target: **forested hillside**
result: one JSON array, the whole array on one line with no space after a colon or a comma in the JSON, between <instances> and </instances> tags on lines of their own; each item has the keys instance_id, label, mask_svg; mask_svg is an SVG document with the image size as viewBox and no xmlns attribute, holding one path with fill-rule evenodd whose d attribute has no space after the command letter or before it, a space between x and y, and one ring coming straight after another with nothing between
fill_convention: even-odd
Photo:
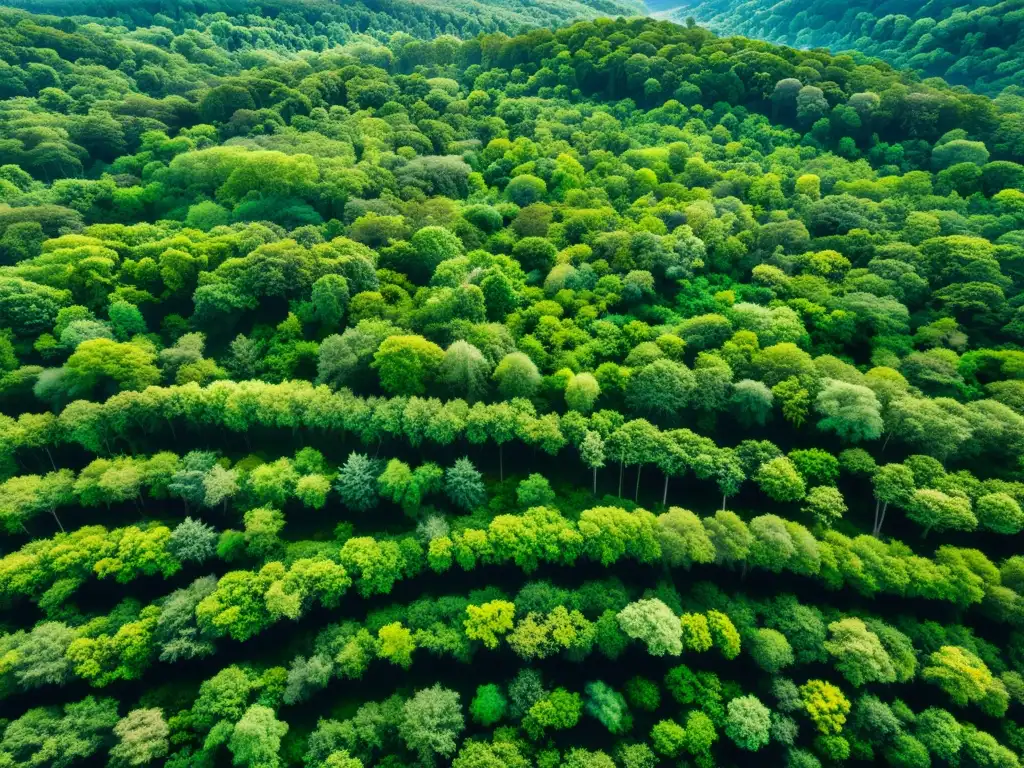
<instances>
[{"instance_id":1,"label":"forested hillside","mask_svg":"<svg viewBox=\"0 0 1024 768\"><path fill-rule=\"evenodd\" d=\"M856 51L881 58L897 67L914 69L926 77L941 77L953 84L964 84L973 90L995 96L1008 87L1024 88L1024 3L1019 0L929 0L925 2L878 0L855 0L846 3L823 0L654 0L651 7L681 20L690 15L719 33L750 36L797 47L824 47L834 51Z\"/></svg>"},{"instance_id":2,"label":"forested hillside","mask_svg":"<svg viewBox=\"0 0 1024 768\"><path fill-rule=\"evenodd\" d=\"M995 100L846 55L796 50L649 19L599 20L514 36L375 38L282 15L163 18L140 3L129 26L0 10L0 768L48 766L591 768L878 765L1019 768L1024 738L1024 347L1024 99L1007 92Z\"/></svg>"},{"instance_id":3,"label":"forested hillside","mask_svg":"<svg viewBox=\"0 0 1024 768\"><path fill-rule=\"evenodd\" d=\"M366 33L383 40L398 32L429 40L441 35L454 35L465 38L488 32L516 33L539 27L553 27L597 16L641 16L645 9L641 0L348 0L339 3L332 0L183 0L14 0L6 4L39 13L56 14L67 20L72 18L131 28L163 27L157 34L194 32L213 37L221 45L232 50L242 48L298 50L320 50L349 41L355 34Z\"/></svg>"}]
</instances>

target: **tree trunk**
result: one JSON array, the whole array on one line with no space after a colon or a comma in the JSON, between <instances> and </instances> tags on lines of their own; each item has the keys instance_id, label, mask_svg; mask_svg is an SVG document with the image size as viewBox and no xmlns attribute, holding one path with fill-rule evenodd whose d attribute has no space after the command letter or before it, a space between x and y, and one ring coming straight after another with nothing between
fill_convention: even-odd
<instances>
[{"instance_id":1,"label":"tree trunk","mask_svg":"<svg viewBox=\"0 0 1024 768\"><path fill-rule=\"evenodd\" d=\"M66 532L59 518L56 513L55 509L51 508L50 512L53 517L57 523L62 533Z\"/></svg>"},{"instance_id":2,"label":"tree trunk","mask_svg":"<svg viewBox=\"0 0 1024 768\"><path fill-rule=\"evenodd\" d=\"M884 442L880 452L883 455L892 436L893 432L891 429Z\"/></svg>"},{"instance_id":3,"label":"tree trunk","mask_svg":"<svg viewBox=\"0 0 1024 768\"><path fill-rule=\"evenodd\" d=\"M874 514L873 535L877 537L879 532L879 516L881 504L881 500L876 497L876 502Z\"/></svg>"},{"instance_id":4,"label":"tree trunk","mask_svg":"<svg viewBox=\"0 0 1024 768\"><path fill-rule=\"evenodd\" d=\"M880 535L881 530L884 523L885 516L888 505L888 501L883 505L880 520L879 518L876 534L876 536Z\"/></svg>"},{"instance_id":5,"label":"tree trunk","mask_svg":"<svg viewBox=\"0 0 1024 768\"><path fill-rule=\"evenodd\" d=\"M667 503L667 495L669 484L669 476L666 472L665 477L663 492L663 499L662 503L664 507Z\"/></svg>"},{"instance_id":6,"label":"tree trunk","mask_svg":"<svg viewBox=\"0 0 1024 768\"><path fill-rule=\"evenodd\" d=\"M44 445L44 450L46 454L49 459L51 466L54 472L58 471L57 470L56 466L50 451L48 447Z\"/></svg>"},{"instance_id":7,"label":"tree trunk","mask_svg":"<svg viewBox=\"0 0 1024 768\"><path fill-rule=\"evenodd\" d=\"M618 495L621 499L622 495L623 471L624 464L624 460L620 460L620 469L618 491Z\"/></svg>"},{"instance_id":8,"label":"tree trunk","mask_svg":"<svg viewBox=\"0 0 1024 768\"><path fill-rule=\"evenodd\" d=\"M727 498L726 494L723 494L722 501L722 506L721 511L726 511L726 506Z\"/></svg>"},{"instance_id":9,"label":"tree trunk","mask_svg":"<svg viewBox=\"0 0 1024 768\"><path fill-rule=\"evenodd\" d=\"M638 497L642 466L642 464L637 464L638 468L637 472L635 492L635 501L638 501Z\"/></svg>"},{"instance_id":10,"label":"tree trunk","mask_svg":"<svg viewBox=\"0 0 1024 768\"><path fill-rule=\"evenodd\" d=\"M597 469L595 466L593 469L593 493L596 497L597 489L596 491L597 475Z\"/></svg>"}]
</instances>

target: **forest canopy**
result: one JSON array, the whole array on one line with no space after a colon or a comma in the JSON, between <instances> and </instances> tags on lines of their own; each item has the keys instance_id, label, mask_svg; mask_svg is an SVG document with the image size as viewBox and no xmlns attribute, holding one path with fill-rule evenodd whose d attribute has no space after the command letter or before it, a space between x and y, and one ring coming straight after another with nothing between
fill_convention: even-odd
<instances>
[{"instance_id":1,"label":"forest canopy","mask_svg":"<svg viewBox=\"0 0 1024 768\"><path fill-rule=\"evenodd\" d=\"M734 0L652 0L649 5L680 20L690 17L722 34L743 35L799 47L828 48L834 52L851 51L882 59L897 67L915 70L925 77L940 77L953 84L966 86L976 92L997 96L1002 92L1018 98L1024 85L1024 18L1017 0L966 3L961 0L931 0L927 2L876 2L872 0L838 3L827 0L749 0L741 3Z\"/></svg>"},{"instance_id":2,"label":"forest canopy","mask_svg":"<svg viewBox=\"0 0 1024 768\"><path fill-rule=\"evenodd\" d=\"M556 768L856 764L1019 768L1024 736L1024 561L1015 544L1024 527L1024 102L1010 89L995 99L866 57L792 48L647 18L587 19L506 3L239 3L101 3L0 11L0 767L135 766ZM589 3L580 15L619 13L619 5Z\"/></svg>"}]
</instances>

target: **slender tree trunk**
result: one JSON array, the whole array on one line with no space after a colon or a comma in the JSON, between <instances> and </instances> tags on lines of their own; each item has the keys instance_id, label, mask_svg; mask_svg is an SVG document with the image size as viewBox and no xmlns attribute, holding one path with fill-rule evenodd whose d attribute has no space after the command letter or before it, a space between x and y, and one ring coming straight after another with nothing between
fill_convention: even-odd
<instances>
[{"instance_id":1,"label":"slender tree trunk","mask_svg":"<svg viewBox=\"0 0 1024 768\"><path fill-rule=\"evenodd\" d=\"M879 532L879 516L881 504L881 500L876 497L876 502L874 514L873 535L877 537Z\"/></svg>"},{"instance_id":2,"label":"slender tree trunk","mask_svg":"<svg viewBox=\"0 0 1024 768\"><path fill-rule=\"evenodd\" d=\"M722 506L721 511L726 511L726 508L727 498L726 494L723 494L722 499Z\"/></svg>"},{"instance_id":3,"label":"slender tree trunk","mask_svg":"<svg viewBox=\"0 0 1024 768\"><path fill-rule=\"evenodd\" d=\"M884 442L880 452L883 455L892 436L893 432L891 429Z\"/></svg>"},{"instance_id":4,"label":"slender tree trunk","mask_svg":"<svg viewBox=\"0 0 1024 768\"><path fill-rule=\"evenodd\" d=\"M877 527L876 536L880 535L884 521L888 505L887 501L882 508L881 515L879 519Z\"/></svg>"},{"instance_id":5,"label":"slender tree trunk","mask_svg":"<svg viewBox=\"0 0 1024 768\"><path fill-rule=\"evenodd\" d=\"M26 535L28 535L31 539L32 535L25 525L23 521L19 520L19 524L22 529Z\"/></svg>"},{"instance_id":6,"label":"slender tree trunk","mask_svg":"<svg viewBox=\"0 0 1024 768\"><path fill-rule=\"evenodd\" d=\"M618 491L618 495L621 499L622 495L623 471L624 464L624 460L620 460L620 469Z\"/></svg>"},{"instance_id":7,"label":"slender tree trunk","mask_svg":"<svg viewBox=\"0 0 1024 768\"><path fill-rule=\"evenodd\" d=\"M595 466L593 469L593 493L596 497L597 489L596 491L597 479L597 469Z\"/></svg>"},{"instance_id":8,"label":"slender tree trunk","mask_svg":"<svg viewBox=\"0 0 1024 768\"><path fill-rule=\"evenodd\" d=\"M57 523L62 533L66 532L59 518L56 513L55 509L51 508L50 512L53 517Z\"/></svg>"},{"instance_id":9,"label":"slender tree trunk","mask_svg":"<svg viewBox=\"0 0 1024 768\"><path fill-rule=\"evenodd\" d=\"M634 501L638 501L638 497L642 466L642 464L638 464L637 476L636 477L635 497Z\"/></svg>"},{"instance_id":10,"label":"slender tree trunk","mask_svg":"<svg viewBox=\"0 0 1024 768\"><path fill-rule=\"evenodd\" d=\"M57 469L51 453L48 447L44 446L44 450L50 462L52 468L56 473Z\"/></svg>"},{"instance_id":11,"label":"slender tree trunk","mask_svg":"<svg viewBox=\"0 0 1024 768\"><path fill-rule=\"evenodd\" d=\"M667 495L669 484L669 476L666 472L665 476L663 492L663 499L662 503L664 507L667 503Z\"/></svg>"}]
</instances>

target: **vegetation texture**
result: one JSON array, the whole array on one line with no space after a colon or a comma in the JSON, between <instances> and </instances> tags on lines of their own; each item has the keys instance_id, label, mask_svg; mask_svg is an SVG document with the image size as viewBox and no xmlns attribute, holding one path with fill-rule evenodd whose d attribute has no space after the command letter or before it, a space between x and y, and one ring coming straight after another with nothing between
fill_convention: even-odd
<instances>
[{"instance_id":1,"label":"vegetation texture","mask_svg":"<svg viewBox=\"0 0 1024 768\"><path fill-rule=\"evenodd\" d=\"M742 0L654 0L649 4L677 18L689 16L721 33L751 36L798 47L822 47L837 51L854 51L883 59L894 66L913 69L925 77L941 77L951 83L965 85L978 92L995 96L1005 89L1012 95L1019 95L1024 84L1024 16L1018 1L966 2L959 0L931 0L927 2L884 2L865 0L838 3L827 0Z\"/></svg>"},{"instance_id":2,"label":"vegetation texture","mask_svg":"<svg viewBox=\"0 0 1024 768\"><path fill-rule=\"evenodd\" d=\"M600 19L506 35L565 19L524 4L367 2L335 5L80 3L81 18L0 12L0 768L48 766L591 768L878 765L1019 768L1024 744L1024 561L1016 544L1024 526L1024 100L1009 91L995 99L854 56L801 51L650 19Z\"/></svg>"}]
</instances>

